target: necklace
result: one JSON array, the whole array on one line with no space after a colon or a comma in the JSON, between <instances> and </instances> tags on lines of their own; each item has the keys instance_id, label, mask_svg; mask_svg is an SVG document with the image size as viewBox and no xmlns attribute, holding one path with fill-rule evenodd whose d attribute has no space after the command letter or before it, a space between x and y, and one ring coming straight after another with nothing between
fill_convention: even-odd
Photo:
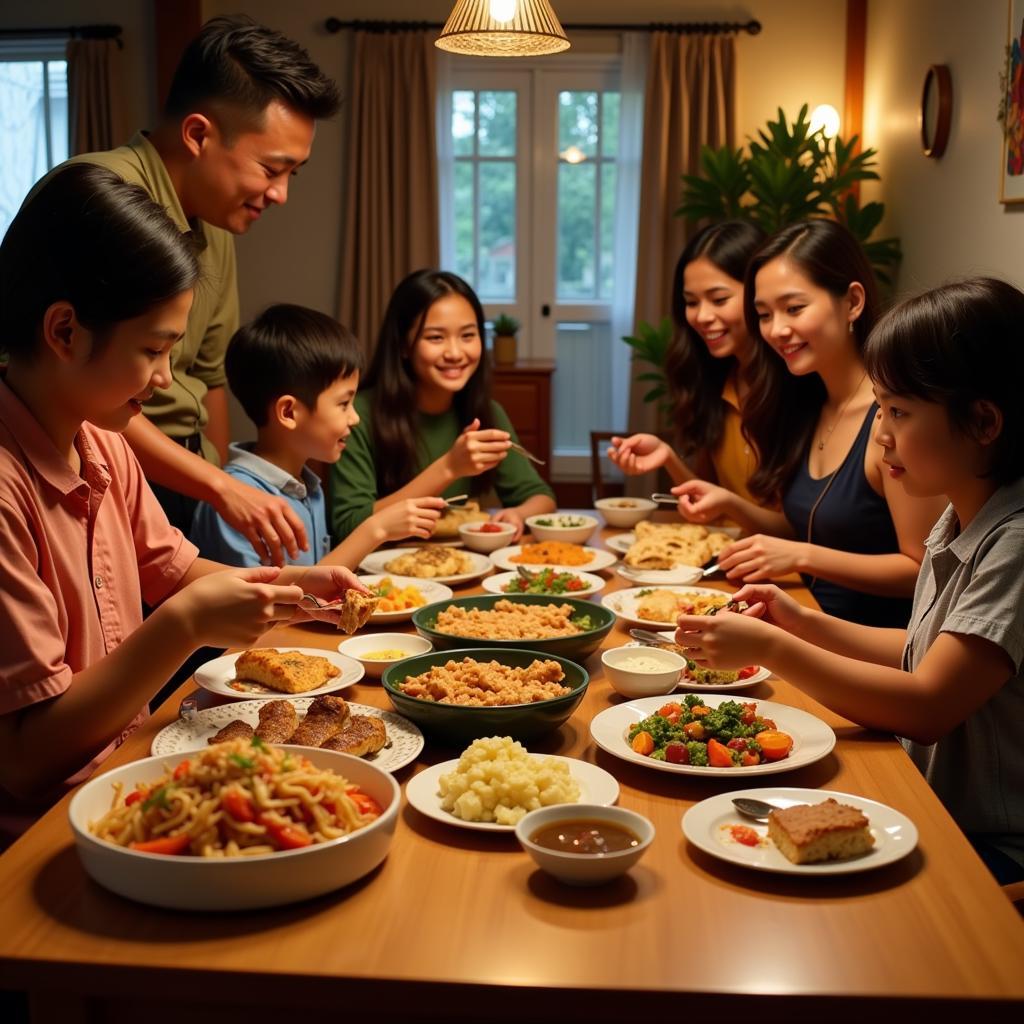
<instances>
[{"instance_id":1,"label":"necklace","mask_svg":"<svg viewBox=\"0 0 1024 1024\"><path fill-rule=\"evenodd\" d=\"M819 451L823 450L830 439L834 430L842 419L848 407L852 401L859 393L864 382L867 377L866 371L857 386L851 394L843 404L832 424L828 427L824 437L819 440L817 446Z\"/></svg>"}]
</instances>

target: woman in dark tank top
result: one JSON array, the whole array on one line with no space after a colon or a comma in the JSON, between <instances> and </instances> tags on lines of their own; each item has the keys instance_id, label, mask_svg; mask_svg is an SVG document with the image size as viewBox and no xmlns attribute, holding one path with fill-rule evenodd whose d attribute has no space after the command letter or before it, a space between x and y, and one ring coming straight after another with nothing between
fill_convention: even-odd
<instances>
[{"instance_id":1,"label":"woman in dark tank top","mask_svg":"<svg viewBox=\"0 0 1024 1024\"><path fill-rule=\"evenodd\" d=\"M725 515L752 533L723 551L720 563L734 582L757 582L799 572L826 613L869 625L905 627L926 537L943 508L937 500L908 497L882 464L882 449L872 441L872 429L877 410L860 353L878 314L874 275L860 246L845 228L830 220L812 220L789 226L770 238L752 258L745 284L746 315L751 332L764 340L748 369L749 392L744 411L744 430L761 455L749 489L764 505L782 503L782 514L699 480L674 487L683 517L705 523Z\"/></svg>"}]
</instances>

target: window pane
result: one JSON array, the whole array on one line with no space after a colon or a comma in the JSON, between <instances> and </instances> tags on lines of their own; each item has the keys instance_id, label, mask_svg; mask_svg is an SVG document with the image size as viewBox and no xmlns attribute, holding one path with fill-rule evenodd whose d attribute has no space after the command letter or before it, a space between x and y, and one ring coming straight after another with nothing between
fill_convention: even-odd
<instances>
[{"instance_id":1,"label":"window pane","mask_svg":"<svg viewBox=\"0 0 1024 1024\"><path fill-rule=\"evenodd\" d=\"M560 163L558 170L558 242L557 263L558 271L557 294L559 300L595 298L595 237L596 169L593 163L577 164Z\"/></svg>"},{"instance_id":2,"label":"window pane","mask_svg":"<svg viewBox=\"0 0 1024 1024\"><path fill-rule=\"evenodd\" d=\"M454 237L454 271L475 286L474 255L474 221L475 205L473 162L465 160L455 161L454 174L454 194L453 211L455 224Z\"/></svg>"},{"instance_id":3,"label":"window pane","mask_svg":"<svg viewBox=\"0 0 1024 1024\"><path fill-rule=\"evenodd\" d=\"M557 326L556 343L557 370L553 377L554 448L561 454L589 454L589 430L618 430L626 427L624 422L613 422L612 403L612 340L610 323L559 322Z\"/></svg>"},{"instance_id":4,"label":"window pane","mask_svg":"<svg viewBox=\"0 0 1024 1024\"><path fill-rule=\"evenodd\" d=\"M452 130L453 148L455 156L468 156L473 154L475 97L473 91L454 91L453 95L452 118Z\"/></svg>"},{"instance_id":5,"label":"window pane","mask_svg":"<svg viewBox=\"0 0 1024 1024\"><path fill-rule=\"evenodd\" d=\"M479 154L486 156L514 156L516 149L516 93L512 91L480 91L479 96Z\"/></svg>"},{"instance_id":6,"label":"window pane","mask_svg":"<svg viewBox=\"0 0 1024 1024\"><path fill-rule=\"evenodd\" d=\"M482 299L512 299L515 295L515 199L516 187L514 162L503 162L478 164L479 182L479 277L476 289Z\"/></svg>"},{"instance_id":7,"label":"window pane","mask_svg":"<svg viewBox=\"0 0 1024 1024\"><path fill-rule=\"evenodd\" d=\"M597 151L598 125L597 115L598 99L596 92L574 92L564 91L559 94L559 135L558 150L563 159L578 162L580 153L583 158L595 156Z\"/></svg>"},{"instance_id":8,"label":"window pane","mask_svg":"<svg viewBox=\"0 0 1024 1024\"><path fill-rule=\"evenodd\" d=\"M602 96L602 155L607 158L615 158L618 154L619 126L620 94L616 92L604 92Z\"/></svg>"},{"instance_id":9,"label":"window pane","mask_svg":"<svg viewBox=\"0 0 1024 1024\"><path fill-rule=\"evenodd\" d=\"M602 161L600 170L601 176L600 249L599 297L610 301L613 297L614 239L614 226L616 203L617 163Z\"/></svg>"},{"instance_id":10,"label":"window pane","mask_svg":"<svg viewBox=\"0 0 1024 1024\"><path fill-rule=\"evenodd\" d=\"M51 148L51 167L63 162L69 158L67 75L67 61L59 61L49 61L47 65L50 104Z\"/></svg>"},{"instance_id":11,"label":"window pane","mask_svg":"<svg viewBox=\"0 0 1024 1024\"><path fill-rule=\"evenodd\" d=\"M0 238L4 234L30 188L48 169L45 127L43 81L43 63L39 61L0 62ZM66 134L66 113L64 123Z\"/></svg>"}]
</instances>

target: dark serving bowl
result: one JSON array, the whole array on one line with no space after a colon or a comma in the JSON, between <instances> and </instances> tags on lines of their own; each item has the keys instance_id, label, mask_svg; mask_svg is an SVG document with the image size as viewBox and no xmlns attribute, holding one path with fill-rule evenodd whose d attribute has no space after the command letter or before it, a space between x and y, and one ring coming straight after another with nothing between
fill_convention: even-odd
<instances>
[{"instance_id":1,"label":"dark serving bowl","mask_svg":"<svg viewBox=\"0 0 1024 1024\"><path fill-rule=\"evenodd\" d=\"M436 651L406 659L386 669L382 677L383 686L396 711L414 722L431 738L455 744L464 744L481 737L507 735L520 740L527 740L556 729L567 720L582 700L589 682L589 675L582 666L560 657L524 649L500 650L474 648ZM527 667L536 659L557 661L565 674L561 684L572 689L567 695L533 703L488 707L477 707L440 703L406 695L399 687L405 680L451 660L460 661L467 657L479 661L496 661L509 667Z\"/></svg>"},{"instance_id":2,"label":"dark serving bowl","mask_svg":"<svg viewBox=\"0 0 1024 1024\"><path fill-rule=\"evenodd\" d=\"M500 595L488 594L439 601L418 609L413 613L412 622L420 635L430 640L438 651L454 648L491 648L499 650L524 649L581 661L597 649L614 624L617 616L610 609L585 599L560 596L530 595ZM503 640L465 637L436 630L436 620L439 613L452 606L489 610L498 602L503 600L531 604L568 604L574 607L573 615L588 615L593 625L592 629L576 635L532 640L528 639Z\"/></svg>"}]
</instances>

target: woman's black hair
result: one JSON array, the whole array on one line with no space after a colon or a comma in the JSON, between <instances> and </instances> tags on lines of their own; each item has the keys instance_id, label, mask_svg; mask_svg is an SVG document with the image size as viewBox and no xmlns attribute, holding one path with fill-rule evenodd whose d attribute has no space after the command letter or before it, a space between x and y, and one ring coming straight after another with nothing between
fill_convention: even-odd
<instances>
[{"instance_id":1,"label":"woman's black hair","mask_svg":"<svg viewBox=\"0 0 1024 1024\"><path fill-rule=\"evenodd\" d=\"M482 345L485 337L484 314L479 299L466 281L452 273L434 269L421 269L410 274L399 283L389 301L381 326L372 360L366 376L366 387L373 388L372 423L378 490L381 495L392 493L408 483L420 470L421 457L417 400L417 381L411 365L411 353L422 329L428 311L434 303L448 295L459 295L469 303L474 313ZM465 385L454 397L454 406L460 425L464 426L477 417L483 430L492 427L489 360L483 352L478 366ZM492 473L472 478L473 493L482 493L490 487Z\"/></svg>"},{"instance_id":2,"label":"woman's black hair","mask_svg":"<svg viewBox=\"0 0 1024 1024\"><path fill-rule=\"evenodd\" d=\"M81 163L58 169L31 194L12 222L0 245L0 347L14 360L31 360L39 351L41 325L46 311L54 302L67 301L74 309L78 322L96 334L94 352L98 351L111 326L136 317L197 285L200 269L193 245L142 187L124 182L116 173L100 166Z\"/></svg>"},{"instance_id":3,"label":"woman's black hair","mask_svg":"<svg viewBox=\"0 0 1024 1024\"><path fill-rule=\"evenodd\" d=\"M675 267L672 289L672 309L676 333L667 355L665 369L673 400L673 417L678 447L684 459L698 452L709 452L716 448L722 436L725 415L721 395L726 380L736 369L735 357L715 358L697 332L687 323L684 281L686 266L700 258L705 258L742 287L749 259L764 240L764 234L756 225L743 221L727 221L701 229L686 245Z\"/></svg>"},{"instance_id":4,"label":"woman's black hair","mask_svg":"<svg viewBox=\"0 0 1024 1024\"><path fill-rule=\"evenodd\" d=\"M313 119L331 118L341 105L338 87L310 58L308 52L297 43L244 15L214 17L206 22L186 48L175 71L165 105L165 117L180 118L215 103L233 108L249 123L258 123L270 102L278 100Z\"/></svg>"},{"instance_id":5,"label":"woman's black hair","mask_svg":"<svg viewBox=\"0 0 1024 1024\"><path fill-rule=\"evenodd\" d=\"M268 308L252 321L242 326L233 336L226 351L225 368L229 386L251 420L258 426L265 426L272 401L286 394L296 397L310 410L315 409L319 395L341 377L350 375L362 369L362 353L358 342L350 330L326 314L299 305L277 304Z\"/></svg>"},{"instance_id":6,"label":"woman's black hair","mask_svg":"<svg viewBox=\"0 0 1024 1024\"><path fill-rule=\"evenodd\" d=\"M750 492L763 501L776 503L807 453L828 392L819 374L793 375L766 341L755 346L754 355L745 373L749 388L743 410L744 432L759 453L759 462L749 482ZM759 317L755 306L757 273L772 260L785 256L812 282L839 300L846 297L853 282L862 285L865 295L864 309L852 326L852 338L861 353L879 312L877 286L872 268L860 244L844 226L825 218L794 223L772 235L751 259L746 275L744 301L747 326L752 338L761 338Z\"/></svg>"},{"instance_id":7,"label":"woman's black hair","mask_svg":"<svg viewBox=\"0 0 1024 1024\"><path fill-rule=\"evenodd\" d=\"M952 426L962 434L973 437L976 427L976 402L987 401L998 407L1003 417L1002 431L990 447L991 461L987 475L1001 485L1024 476L1024 411L1019 393L1024 376L1024 292L997 278L978 277L952 282L907 299L888 311L870 334L864 353L866 368L877 387L897 397L910 397L945 406Z\"/></svg>"}]
</instances>

